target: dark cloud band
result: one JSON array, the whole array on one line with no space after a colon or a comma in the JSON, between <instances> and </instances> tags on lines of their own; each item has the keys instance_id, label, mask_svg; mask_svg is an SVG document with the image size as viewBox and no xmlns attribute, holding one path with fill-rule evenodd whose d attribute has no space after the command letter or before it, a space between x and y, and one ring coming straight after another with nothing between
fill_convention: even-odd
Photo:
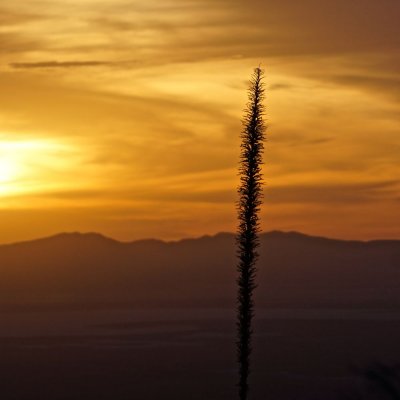
<instances>
[{"instance_id":1,"label":"dark cloud band","mask_svg":"<svg viewBox=\"0 0 400 400\"><path fill-rule=\"evenodd\" d=\"M87 67L94 67L110 65L110 62L98 61L69 61L65 62L51 61L43 61L45 62L25 63L12 63L8 64L13 68L18 69L34 69L57 68L66 68Z\"/></svg>"}]
</instances>

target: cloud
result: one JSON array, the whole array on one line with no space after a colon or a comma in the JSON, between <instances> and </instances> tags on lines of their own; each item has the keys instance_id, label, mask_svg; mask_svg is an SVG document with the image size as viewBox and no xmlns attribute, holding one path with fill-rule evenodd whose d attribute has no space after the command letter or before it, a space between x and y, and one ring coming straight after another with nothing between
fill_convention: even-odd
<instances>
[{"instance_id":1,"label":"cloud","mask_svg":"<svg viewBox=\"0 0 400 400\"><path fill-rule=\"evenodd\" d=\"M126 186L123 190L119 187L104 189L76 189L52 191L29 195L30 200L51 199L60 200L74 203L78 199L81 205L96 203L111 204L116 201L123 201L127 204L144 204L148 202L154 204L178 204L185 203L234 204L237 198L237 194L234 185L227 189L215 187L216 177L209 176L210 181L214 183L214 187L205 187L201 185L196 185L196 175L192 174L192 181L189 176L181 179L179 185L171 180L154 178L153 182L146 184L142 182L131 183L127 182ZM370 203L376 203L387 201L398 201L397 195L400 188L400 181L394 180L390 181L382 181L358 183L337 183L291 184L280 186L267 184L264 188L264 205L296 205L300 204L329 205L350 205ZM233 170L225 172L227 177L232 174Z\"/></svg>"},{"instance_id":2,"label":"cloud","mask_svg":"<svg viewBox=\"0 0 400 400\"><path fill-rule=\"evenodd\" d=\"M8 9L0 6L0 25L3 29L6 27L10 27L21 24L25 24L34 21L40 20L42 17L38 14L27 12L22 12L18 10Z\"/></svg>"},{"instance_id":3,"label":"cloud","mask_svg":"<svg viewBox=\"0 0 400 400\"><path fill-rule=\"evenodd\" d=\"M389 181L382 181L367 183L335 184L301 185L273 186L267 187L265 193L265 203L286 204L290 203L293 204L362 204L366 202L374 202L393 199L393 195L398 194L400 181L394 180Z\"/></svg>"},{"instance_id":4,"label":"cloud","mask_svg":"<svg viewBox=\"0 0 400 400\"><path fill-rule=\"evenodd\" d=\"M43 43L40 39L36 38L30 38L20 33L14 32L0 32L0 49L2 54L0 59L6 59L6 55L7 56L15 57L15 54L19 54L35 50L42 49Z\"/></svg>"},{"instance_id":5,"label":"cloud","mask_svg":"<svg viewBox=\"0 0 400 400\"><path fill-rule=\"evenodd\" d=\"M378 96L383 94L388 95L398 102L400 101L400 77L396 76L377 76L371 75L371 71L364 71L364 74L341 74L332 76L331 80L345 86L351 86L359 88L365 90L369 91L372 95Z\"/></svg>"},{"instance_id":6,"label":"cloud","mask_svg":"<svg viewBox=\"0 0 400 400\"><path fill-rule=\"evenodd\" d=\"M17 69L42 69L62 68L91 67L106 66L114 63L102 61L67 61L63 62L53 61L43 61L41 62L37 62L27 63L29 62L22 63L18 62L10 63L10 67Z\"/></svg>"},{"instance_id":7,"label":"cloud","mask_svg":"<svg viewBox=\"0 0 400 400\"><path fill-rule=\"evenodd\" d=\"M315 134L311 136L309 132L305 132L300 130L281 130L278 135L274 135L274 129L272 129L272 133L268 140L272 142L274 146L279 145L277 146L294 147L298 147L320 145L325 144L331 142L335 139L333 135L328 136L328 135L321 133Z\"/></svg>"},{"instance_id":8,"label":"cloud","mask_svg":"<svg viewBox=\"0 0 400 400\"><path fill-rule=\"evenodd\" d=\"M275 83L267 86L269 87L267 88L269 91L282 90L289 90L294 88L295 86L291 84L287 83Z\"/></svg>"}]
</instances>

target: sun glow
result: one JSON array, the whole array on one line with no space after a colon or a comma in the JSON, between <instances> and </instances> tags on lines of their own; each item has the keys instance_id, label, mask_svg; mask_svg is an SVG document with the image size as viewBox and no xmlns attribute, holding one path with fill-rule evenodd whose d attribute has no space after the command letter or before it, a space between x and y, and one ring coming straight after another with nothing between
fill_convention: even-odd
<instances>
[{"instance_id":1,"label":"sun glow","mask_svg":"<svg viewBox=\"0 0 400 400\"><path fill-rule=\"evenodd\" d=\"M37 184L44 176L43 170L49 158L55 158L57 154L62 147L60 144L45 140L2 140L0 137L0 196L9 196L24 192L34 191Z\"/></svg>"},{"instance_id":2,"label":"sun glow","mask_svg":"<svg viewBox=\"0 0 400 400\"><path fill-rule=\"evenodd\" d=\"M8 157L1 157L0 160L0 184L6 183L11 181L17 177L18 173L18 166L16 162L12 158Z\"/></svg>"}]
</instances>

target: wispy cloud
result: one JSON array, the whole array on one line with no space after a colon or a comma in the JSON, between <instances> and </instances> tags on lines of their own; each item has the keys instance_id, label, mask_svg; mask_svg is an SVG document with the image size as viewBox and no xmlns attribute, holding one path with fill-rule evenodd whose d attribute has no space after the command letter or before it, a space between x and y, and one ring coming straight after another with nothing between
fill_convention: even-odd
<instances>
[{"instance_id":1,"label":"wispy cloud","mask_svg":"<svg viewBox=\"0 0 400 400\"><path fill-rule=\"evenodd\" d=\"M66 61L62 62L56 61L42 61L40 62L24 62L20 63L18 62L10 63L10 67L17 69L41 69L64 68L70 68L91 67L95 67L111 65L114 63L102 61Z\"/></svg>"},{"instance_id":2,"label":"wispy cloud","mask_svg":"<svg viewBox=\"0 0 400 400\"><path fill-rule=\"evenodd\" d=\"M394 181L385 181L358 183L348 184L350 183L337 184L299 185L275 186L269 187L266 193L267 202L278 204L300 204L304 203L313 204L324 204L333 205L342 204L346 205L353 204L362 204L366 202L373 202L393 199L393 194L397 193L400 187L400 181L392 180Z\"/></svg>"}]
</instances>

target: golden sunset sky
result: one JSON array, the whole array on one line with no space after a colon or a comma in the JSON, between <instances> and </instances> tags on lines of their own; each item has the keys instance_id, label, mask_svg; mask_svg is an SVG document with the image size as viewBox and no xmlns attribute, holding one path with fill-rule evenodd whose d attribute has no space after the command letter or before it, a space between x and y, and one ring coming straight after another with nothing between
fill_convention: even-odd
<instances>
[{"instance_id":1,"label":"golden sunset sky","mask_svg":"<svg viewBox=\"0 0 400 400\"><path fill-rule=\"evenodd\" d=\"M237 170L242 111L246 102L246 83L252 71L260 62L266 72L268 137L265 155L265 201L262 216L264 230L297 230L306 233L342 238L400 238L400 111L400 2L396 0L253 0L19 0L0 3L0 242L20 241L66 231L96 231L123 240L151 237L171 239L235 230Z\"/></svg>"}]
</instances>

